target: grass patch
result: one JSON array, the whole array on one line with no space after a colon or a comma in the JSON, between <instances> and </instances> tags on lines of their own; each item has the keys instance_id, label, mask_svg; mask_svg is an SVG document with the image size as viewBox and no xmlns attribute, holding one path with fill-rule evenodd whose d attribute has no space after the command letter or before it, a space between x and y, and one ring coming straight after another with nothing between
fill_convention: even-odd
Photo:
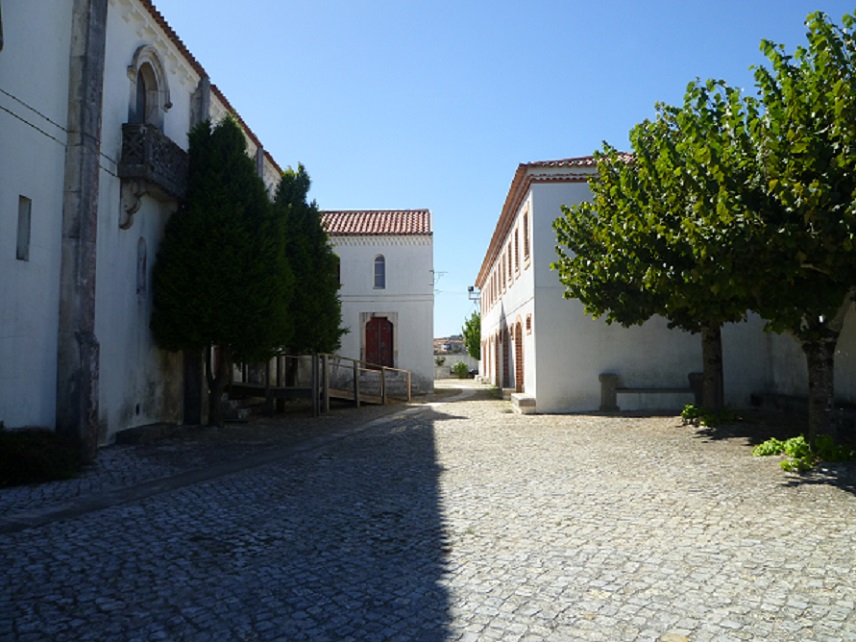
<instances>
[{"instance_id":1,"label":"grass patch","mask_svg":"<svg viewBox=\"0 0 856 642\"><path fill-rule=\"evenodd\" d=\"M0 487L6 487L71 478L75 476L81 471L82 465L79 449L76 443L49 430L32 428L9 430L0 427Z\"/></svg>"}]
</instances>

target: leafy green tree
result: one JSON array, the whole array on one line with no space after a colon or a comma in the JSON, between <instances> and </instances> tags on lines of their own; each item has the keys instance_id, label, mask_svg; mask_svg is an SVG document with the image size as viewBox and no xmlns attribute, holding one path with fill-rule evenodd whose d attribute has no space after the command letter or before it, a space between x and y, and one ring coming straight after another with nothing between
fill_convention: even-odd
<instances>
[{"instance_id":1,"label":"leafy green tree","mask_svg":"<svg viewBox=\"0 0 856 642\"><path fill-rule=\"evenodd\" d=\"M209 401L209 422L222 426L222 397L231 379L233 363L266 360L290 340L288 303L293 283L284 248L283 219L275 215L263 182L256 172L255 164L246 154L246 142L240 126L233 119L226 119L214 127L207 121L192 129L189 138L190 162L186 202L168 221L153 271L154 307L150 326L159 345L167 350L205 351Z\"/></svg>"},{"instance_id":2,"label":"leafy green tree","mask_svg":"<svg viewBox=\"0 0 856 642\"><path fill-rule=\"evenodd\" d=\"M856 294L856 90L856 43L852 32L856 14L843 16L843 29L832 23L825 14L818 12L807 16L807 45L788 55L783 47L764 40L761 45L770 66L756 68L755 75L758 97L750 101L757 106L757 114L748 122L757 155L758 182L767 196L768 206L758 212L755 222L756 240L754 245L756 308L772 330L793 334L806 355L809 381L809 440L813 445L818 435L833 432L834 356L845 317Z\"/></svg>"},{"instance_id":3,"label":"leafy green tree","mask_svg":"<svg viewBox=\"0 0 856 642\"><path fill-rule=\"evenodd\" d=\"M341 304L338 293L340 287L339 276L339 260L322 225L321 216L316 202L307 202L311 180L303 165L299 163L296 170L289 168L282 175L274 203L275 212L285 221L285 249L297 283L290 304L290 312L294 322L294 331L288 344L288 352L292 354L323 352L335 352L341 346L341 338L346 331L342 326ZM289 378L293 379L294 373L290 371Z\"/></svg>"},{"instance_id":4,"label":"leafy green tree","mask_svg":"<svg viewBox=\"0 0 856 642\"><path fill-rule=\"evenodd\" d=\"M466 319L462 331L462 335L463 343L468 354L476 359L480 359L481 337L481 321L479 311L473 311L470 317Z\"/></svg>"},{"instance_id":5,"label":"leafy green tree","mask_svg":"<svg viewBox=\"0 0 856 642\"><path fill-rule=\"evenodd\" d=\"M734 229L733 222L744 217L745 205L722 186L724 181L736 180L747 171L740 168L747 136L736 145L737 130L732 125L746 122L739 93L720 82L690 83L682 107L658 105L656 119L637 124L630 133L633 155L622 154L607 144L596 154L598 174L590 183L593 199L570 208L563 207L564 216L554 222L559 260L553 264L565 289L564 297L581 299L590 315L628 326L643 323L656 314L664 316L671 326L701 335L704 373L703 405L716 410L723 406L721 326L745 319L750 302L750 281L744 277L749 257L739 251L740 234L721 232Z\"/></svg>"},{"instance_id":6,"label":"leafy green tree","mask_svg":"<svg viewBox=\"0 0 856 642\"><path fill-rule=\"evenodd\" d=\"M745 303L767 321L767 329L794 335L806 355L809 384L809 440L813 445L820 434L833 433L834 357L839 336L856 293L856 52L852 31L856 14L843 16L843 30L818 11L807 18L807 45L790 54L767 40L761 46L771 65L755 69L757 97L741 97L721 84L691 85L683 109L660 108L656 124L643 124L631 137L637 157L633 163L616 163L616 153L608 147L600 157L593 203L568 210L556 225L560 248L557 266L567 295L582 299L589 311L629 325L659 312L684 329L686 319L707 317L706 309L737 312ZM657 191L637 189L646 161L645 151L653 148L662 183ZM706 285L706 296L687 296L681 285ZM676 300L661 288L663 282L676 286ZM642 133L658 124L666 123L647 139ZM654 195L667 206L658 209Z\"/></svg>"}]
</instances>

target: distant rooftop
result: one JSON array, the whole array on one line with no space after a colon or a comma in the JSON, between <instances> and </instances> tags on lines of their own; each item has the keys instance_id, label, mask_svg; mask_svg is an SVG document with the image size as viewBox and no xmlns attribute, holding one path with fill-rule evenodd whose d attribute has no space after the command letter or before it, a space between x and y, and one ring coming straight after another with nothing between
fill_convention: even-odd
<instances>
[{"instance_id":1,"label":"distant rooftop","mask_svg":"<svg viewBox=\"0 0 856 642\"><path fill-rule=\"evenodd\" d=\"M414 209L412 210L366 210L322 211L322 224L327 232L332 235L432 235L431 212L426 209Z\"/></svg>"}]
</instances>

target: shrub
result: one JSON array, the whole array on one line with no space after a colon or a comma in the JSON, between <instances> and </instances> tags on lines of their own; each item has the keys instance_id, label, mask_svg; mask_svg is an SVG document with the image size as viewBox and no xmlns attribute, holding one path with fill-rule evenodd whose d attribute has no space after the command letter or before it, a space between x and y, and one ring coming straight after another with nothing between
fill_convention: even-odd
<instances>
[{"instance_id":1,"label":"shrub","mask_svg":"<svg viewBox=\"0 0 856 642\"><path fill-rule=\"evenodd\" d=\"M462 379L468 377L469 371L468 366L463 362L458 362L451 367L451 372L457 376Z\"/></svg>"},{"instance_id":2,"label":"shrub","mask_svg":"<svg viewBox=\"0 0 856 642\"><path fill-rule=\"evenodd\" d=\"M441 356L436 356L434 362L435 360L435 366L440 367L444 365L446 360L445 357Z\"/></svg>"},{"instance_id":3,"label":"shrub","mask_svg":"<svg viewBox=\"0 0 856 642\"><path fill-rule=\"evenodd\" d=\"M687 404L682 411L681 415L684 425L690 424L711 427L724 423L733 422L739 418L734 411L724 408L717 411L713 411L691 404Z\"/></svg>"},{"instance_id":4,"label":"shrub","mask_svg":"<svg viewBox=\"0 0 856 642\"><path fill-rule=\"evenodd\" d=\"M28 428L12 430L0 429L0 487L5 487L63 479L74 477L81 469L82 464L79 449L73 441L62 437L49 430L43 429Z\"/></svg>"},{"instance_id":5,"label":"shrub","mask_svg":"<svg viewBox=\"0 0 856 642\"><path fill-rule=\"evenodd\" d=\"M853 451L835 442L831 435L820 435L816 440L814 450L802 435L783 441L772 438L753 448L753 456L765 456L783 454L788 458L779 463L783 470L790 472L803 472L812 469L819 461L836 462L853 460L856 455Z\"/></svg>"}]
</instances>

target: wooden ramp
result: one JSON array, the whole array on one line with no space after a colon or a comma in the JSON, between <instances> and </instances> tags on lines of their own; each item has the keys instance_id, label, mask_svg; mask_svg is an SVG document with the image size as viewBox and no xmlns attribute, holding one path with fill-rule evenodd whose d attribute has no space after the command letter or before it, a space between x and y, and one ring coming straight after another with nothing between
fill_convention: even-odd
<instances>
[{"instance_id":1,"label":"wooden ramp","mask_svg":"<svg viewBox=\"0 0 856 642\"><path fill-rule=\"evenodd\" d=\"M349 401L354 401L356 397L354 390L347 390L330 388L328 392L330 398ZM384 401L381 396L368 394L360 392L359 399L360 404L384 405Z\"/></svg>"},{"instance_id":2,"label":"wooden ramp","mask_svg":"<svg viewBox=\"0 0 856 642\"><path fill-rule=\"evenodd\" d=\"M228 395L233 399L261 398L265 400L265 413L270 417L278 405L276 400L307 399L312 400L313 414L330 411L330 398L353 402L358 408L360 404L384 405L391 400L411 401L411 372L404 370L372 364L330 354L316 354L296 357L279 356L264 365L264 383L250 382L246 365L241 371L241 381L232 381ZM305 362L310 364L311 376L298 376L298 380L310 380L310 386L284 386L286 358L296 359L298 364Z\"/></svg>"}]
</instances>

